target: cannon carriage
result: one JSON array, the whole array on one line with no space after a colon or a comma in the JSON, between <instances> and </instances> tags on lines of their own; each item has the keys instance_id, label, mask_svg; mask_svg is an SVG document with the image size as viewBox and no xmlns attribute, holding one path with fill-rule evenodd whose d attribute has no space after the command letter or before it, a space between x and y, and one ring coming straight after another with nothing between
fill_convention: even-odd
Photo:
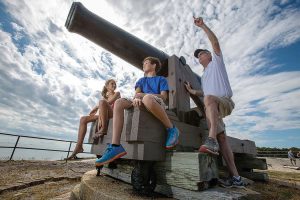
<instances>
[{"instance_id":1,"label":"cannon carriage","mask_svg":"<svg viewBox=\"0 0 300 200\"><path fill-rule=\"evenodd\" d=\"M81 3L74 2L70 10L65 26L71 32L77 33L90 40L123 59L137 68L142 69L141 63L145 57L150 56L156 57L160 59L162 63L162 67L158 74L167 78L169 86L167 114L172 123L178 128L180 132L179 143L173 151L165 150L164 144L166 137L166 131L163 125L152 114L142 107L135 107L125 111L124 125L121 138L121 143L126 150L128 154L117 161L117 165L112 164L107 167L105 166L102 171L114 177L131 183L135 189L141 193L148 193L153 191L158 184L162 192L168 190L171 186L195 191L207 189L209 185L214 185L219 175L218 166L222 167L224 163L220 157L213 157L206 154L198 153L198 148L204 141L208 135L208 131L204 115L204 109L202 100L198 97L189 95L184 86L184 81L189 81L196 90L201 88L199 78L186 63L184 58L174 55L170 56L136 37L87 10ZM240 155L239 159L244 161L244 155L251 160L256 161L256 147L253 141L245 140L229 137L229 142L234 153ZM93 144L91 148L91 153L101 156L105 149L107 144L111 142L112 136L112 118L109 122L108 134L95 143L92 138L96 128L96 122L92 125L89 138L89 142ZM253 168L249 165L240 164L240 169L250 173ZM190 101L190 96L198 107L196 108L191 108Z\"/></svg>"}]
</instances>

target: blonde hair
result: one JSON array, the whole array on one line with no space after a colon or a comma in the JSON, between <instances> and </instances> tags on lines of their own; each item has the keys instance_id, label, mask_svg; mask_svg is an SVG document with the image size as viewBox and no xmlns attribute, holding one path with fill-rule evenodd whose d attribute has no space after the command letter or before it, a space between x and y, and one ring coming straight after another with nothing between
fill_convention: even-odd
<instances>
[{"instance_id":1,"label":"blonde hair","mask_svg":"<svg viewBox=\"0 0 300 200\"><path fill-rule=\"evenodd\" d=\"M102 90L101 95L106 99L108 99L107 92L108 91L107 88L108 84L113 81L114 82L116 83L117 82L113 79L108 79L105 83L105 84Z\"/></svg>"}]
</instances>

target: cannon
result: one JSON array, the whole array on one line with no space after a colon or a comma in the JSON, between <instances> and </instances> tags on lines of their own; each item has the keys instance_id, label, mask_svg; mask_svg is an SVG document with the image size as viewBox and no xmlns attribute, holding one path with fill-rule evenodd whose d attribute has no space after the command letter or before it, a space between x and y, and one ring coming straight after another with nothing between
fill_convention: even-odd
<instances>
[{"instance_id":1,"label":"cannon","mask_svg":"<svg viewBox=\"0 0 300 200\"><path fill-rule=\"evenodd\" d=\"M162 63L162 67L158 74L167 78L169 84L168 105L167 113L171 121L180 131L179 143L174 151L166 151L164 147L165 137L165 129L161 123L150 113L145 108L132 108L125 111L124 125L121 138L121 143L127 151L127 155L119 159L117 166L110 166L111 169L104 167L102 170L110 175L131 183L136 190L142 193L148 193L153 191L156 185L177 187L192 190L197 190L206 189L209 184L215 184L218 174L218 162L220 166L220 159L204 154L198 153L198 148L204 141L208 134L208 130L206 124L202 99L195 96L191 96L198 108L191 108L190 101L190 96L183 85L184 81L189 81L195 89L200 89L201 85L198 77L185 62L185 58L174 55L170 56L138 38L105 20L89 11L80 3L74 2L71 7L70 11L65 24L66 28L71 32L76 33L92 41L131 64L138 69L142 69L142 62L145 57L150 56L156 57L160 59ZM94 142L92 138L96 128L96 124L92 125L89 138L89 142L93 144L91 148L91 153L101 156L101 153L106 149L106 144L111 142L112 136L112 119L109 122L108 134L99 141ZM229 137L229 141L232 147L234 153L245 154L255 157L256 153L255 142L247 140L241 140ZM118 165L123 165L119 169Z\"/></svg>"}]
</instances>

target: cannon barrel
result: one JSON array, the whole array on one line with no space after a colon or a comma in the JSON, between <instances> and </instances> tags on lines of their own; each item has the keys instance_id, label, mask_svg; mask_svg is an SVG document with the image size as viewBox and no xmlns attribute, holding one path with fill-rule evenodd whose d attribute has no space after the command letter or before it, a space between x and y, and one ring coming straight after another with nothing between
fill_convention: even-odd
<instances>
[{"instance_id":1,"label":"cannon barrel","mask_svg":"<svg viewBox=\"0 0 300 200\"><path fill-rule=\"evenodd\" d=\"M87 9L79 2L73 2L66 21L65 25L67 29L71 32L77 33L90 40L94 42L107 50L123 59L134 66L142 70L142 62L145 57L150 56L156 57L160 59L162 63L162 68L159 74L166 76L168 75L168 68L167 63L169 56L163 52L141 40L133 35L125 31L91 12Z\"/></svg>"}]
</instances>

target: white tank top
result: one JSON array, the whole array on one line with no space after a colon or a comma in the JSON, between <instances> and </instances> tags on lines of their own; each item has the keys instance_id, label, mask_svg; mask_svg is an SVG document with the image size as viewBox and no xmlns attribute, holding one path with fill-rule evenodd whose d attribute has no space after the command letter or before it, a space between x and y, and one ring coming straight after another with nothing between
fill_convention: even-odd
<instances>
[{"instance_id":1,"label":"white tank top","mask_svg":"<svg viewBox=\"0 0 300 200\"><path fill-rule=\"evenodd\" d=\"M213 50L212 55L212 60L205 69L201 79L202 83L202 87L204 94L204 96L211 95L217 96L220 97L232 97L233 94L231 88L228 77L223 59L222 52L219 57Z\"/></svg>"}]
</instances>

